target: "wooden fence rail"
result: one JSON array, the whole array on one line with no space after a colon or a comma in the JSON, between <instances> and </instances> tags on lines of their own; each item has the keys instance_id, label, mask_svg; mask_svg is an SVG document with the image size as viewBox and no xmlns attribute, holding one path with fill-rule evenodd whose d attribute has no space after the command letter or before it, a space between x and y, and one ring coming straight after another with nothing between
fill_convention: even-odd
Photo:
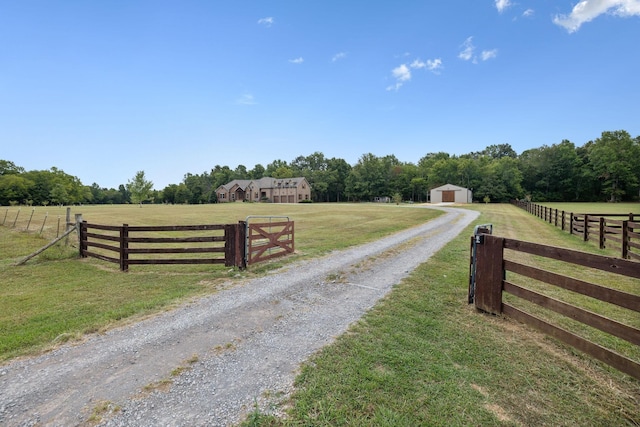
<instances>
[{"instance_id":1,"label":"wooden fence rail","mask_svg":"<svg viewBox=\"0 0 640 427\"><path fill-rule=\"evenodd\" d=\"M597 240L601 249L610 248L617 249L623 258L640 261L640 215L632 213L626 214L603 214L591 213L587 214L581 213L566 212L529 202L517 200L512 203L517 206L545 221L570 233L581 237L584 241ZM616 218L627 218L622 220Z\"/></svg>"},{"instance_id":2,"label":"wooden fence rail","mask_svg":"<svg viewBox=\"0 0 640 427\"><path fill-rule=\"evenodd\" d=\"M119 264L121 271L128 271L129 265L174 264L221 264L243 268L250 264L294 253L294 222L290 221L256 224L240 221L236 224L180 225L158 226L132 226L125 224L120 226L91 224L81 220L79 236L80 242L80 256L85 257L92 257Z\"/></svg>"},{"instance_id":3,"label":"wooden fence rail","mask_svg":"<svg viewBox=\"0 0 640 427\"><path fill-rule=\"evenodd\" d=\"M538 256L632 278L640 279L640 264L627 260L601 256L485 234L476 239L475 304L478 309L495 314L502 313L524 323L528 324L635 378L640 380L640 363L573 333L503 300L503 293L507 293L573 319L640 347L640 329L634 327L535 291L514 282L523 277L533 279L571 292L580 294L636 312L640 312L640 296L577 279L504 258L504 249ZM507 272L517 275L515 279Z\"/></svg>"},{"instance_id":4,"label":"wooden fence rail","mask_svg":"<svg viewBox=\"0 0 640 427\"><path fill-rule=\"evenodd\" d=\"M128 271L129 265L174 264L223 264L227 266L245 267L244 254L244 223L221 225L217 224L201 225L141 226L130 226L126 224L119 226L92 224L83 221L80 228L80 253L82 257L92 257L119 264L122 271Z\"/></svg>"}]
</instances>

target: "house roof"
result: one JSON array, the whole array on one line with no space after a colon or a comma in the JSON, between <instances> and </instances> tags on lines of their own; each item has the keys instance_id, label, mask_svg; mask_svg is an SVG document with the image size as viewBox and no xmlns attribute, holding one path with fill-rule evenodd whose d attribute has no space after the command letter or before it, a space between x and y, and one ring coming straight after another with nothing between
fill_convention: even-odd
<instances>
[{"instance_id":1,"label":"house roof","mask_svg":"<svg viewBox=\"0 0 640 427\"><path fill-rule=\"evenodd\" d=\"M229 191L236 185L245 191L252 183L255 187L264 189L269 188L293 187L298 185L302 181L307 179L303 177L281 178L264 177L256 180L233 180L228 183L222 185L215 191L219 191L222 189Z\"/></svg>"},{"instance_id":2,"label":"house roof","mask_svg":"<svg viewBox=\"0 0 640 427\"><path fill-rule=\"evenodd\" d=\"M236 185L244 190L252 181L253 180L233 180L228 183L222 185L216 190L219 191L220 189L224 189L228 191Z\"/></svg>"},{"instance_id":3,"label":"house roof","mask_svg":"<svg viewBox=\"0 0 640 427\"><path fill-rule=\"evenodd\" d=\"M431 189L431 191L442 191L459 190L457 191L463 190L467 190L468 192L468 189L466 188L451 184L447 184Z\"/></svg>"}]
</instances>

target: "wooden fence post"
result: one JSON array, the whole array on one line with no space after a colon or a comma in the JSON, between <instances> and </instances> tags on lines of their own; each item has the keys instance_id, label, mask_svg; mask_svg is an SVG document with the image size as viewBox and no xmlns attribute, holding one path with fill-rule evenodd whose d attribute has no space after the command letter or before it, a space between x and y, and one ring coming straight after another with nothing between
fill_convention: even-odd
<instances>
[{"instance_id":1,"label":"wooden fence post","mask_svg":"<svg viewBox=\"0 0 640 427\"><path fill-rule=\"evenodd\" d=\"M128 271L128 224L123 224L120 230L120 270L125 272Z\"/></svg>"},{"instance_id":2,"label":"wooden fence post","mask_svg":"<svg viewBox=\"0 0 640 427\"><path fill-rule=\"evenodd\" d=\"M589 215L588 214L584 214L583 222L584 224L583 235L583 239L584 241L588 241L589 239L589 224L588 219Z\"/></svg>"},{"instance_id":3,"label":"wooden fence post","mask_svg":"<svg viewBox=\"0 0 640 427\"><path fill-rule=\"evenodd\" d=\"M573 231L573 226L574 214L572 211L570 214L570 229L569 227L570 234L574 234Z\"/></svg>"},{"instance_id":4,"label":"wooden fence post","mask_svg":"<svg viewBox=\"0 0 640 427\"><path fill-rule=\"evenodd\" d=\"M565 217L565 212L563 209L562 213L561 224L561 228L563 232L565 229L566 222Z\"/></svg>"},{"instance_id":5,"label":"wooden fence post","mask_svg":"<svg viewBox=\"0 0 640 427\"><path fill-rule=\"evenodd\" d=\"M600 216L599 221L599 245L600 249L604 249L605 247L605 218Z\"/></svg>"},{"instance_id":6,"label":"wooden fence post","mask_svg":"<svg viewBox=\"0 0 640 427\"><path fill-rule=\"evenodd\" d=\"M84 258L88 257L87 256L87 252L88 248L87 243L87 221L83 221L80 225L80 256Z\"/></svg>"},{"instance_id":7,"label":"wooden fence post","mask_svg":"<svg viewBox=\"0 0 640 427\"><path fill-rule=\"evenodd\" d=\"M75 214L75 226L78 238L78 245L81 258L82 256L83 258L83 247L82 228L83 219L82 221L82 215L81 213L79 214Z\"/></svg>"},{"instance_id":8,"label":"wooden fence post","mask_svg":"<svg viewBox=\"0 0 640 427\"><path fill-rule=\"evenodd\" d=\"M246 242L246 221L239 221L236 230L236 261L235 265L239 268L242 269L246 268L246 251L247 247Z\"/></svg>"},{"instance_id":9,"label":"wooden fence post","mask_svg":"<svg viewBox=\"0 0 640 427\"><path fill-rule=\"evenodd\" d=\"M622 221L622 249L621 254L623 259L625 259L629 258L628 252L629 250L629 244L628 225L628 221Z\"/></svg>"},{"instance_id":10,"label":"wooden fence post","mask_svg":"<svg viewBox=\"0 0 640 427\"><path fill-rule=\"evenodd\" d=\"M503 254L504 238L484 234L476 236L476 270L475 295L474 299L476 308L492 314L500 314L502 310L502 282L504 277Z\"/></svg>"}]
</instances>

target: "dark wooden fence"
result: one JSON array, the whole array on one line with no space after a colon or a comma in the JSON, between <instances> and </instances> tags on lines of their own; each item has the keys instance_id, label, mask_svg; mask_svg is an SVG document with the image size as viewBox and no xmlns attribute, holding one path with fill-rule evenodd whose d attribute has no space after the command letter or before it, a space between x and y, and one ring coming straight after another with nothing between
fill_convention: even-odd
<instances>
[{"instance_id":1,"label":"dark wooden fence","mask_svg":"<svg viewBox=\"0 0 640 427\"><path fill-rule=\"evenodd\" d=\"M640 363L568 331L525 310L503 301L503 293L507 293L573 319L640 347L640 330L602 315L556 299L515 283L517 279L528 278L586 296L633 311L640 312L640 296L588 282L510 260L504 258L504 249L533 255L619 275L640 279L640 264L626 260L601 256L575 251L499 237L487 234L476 237L475 305L478 309L495 314L502 313L524 323L528 324L594 357L635 378L640 380ZM515 279L509 273L517 274Z\"/></svg>"},{"instance_id":2,"label":"dark wooden fence","mask_svg":"<svg viewBox=\"0 0 640 427\"><path fill-rule=\"evenodd\" d=\"M512 203L543 220L572 234L580 236L584 241L597 240L600 249L611 248L618 250L622 258L640 261L640 215L631 213L627 214L616 214L576 213L562 211L526 201L516 201Z\"/></svg>"},{"instance_id":3,"label":"dark wooden fence","mask_svg":"<svg viewBox=\"0 0 640 427\"><path fill-rule=\"evenodd\" d=\"M243 268L249 264L292 253L294 249L293 221L269 224L251 224L249 228L244 220L234 224L226 224L158 226L130 226L126 224L118 226L90 224L82 220L80 228L80 256L85 257L94 257L110 262L118 263L122 271L128 271L129 265L172 264L221 264ZM275 231L270 228L275 226Z\"/></svg>"}]
</instances>

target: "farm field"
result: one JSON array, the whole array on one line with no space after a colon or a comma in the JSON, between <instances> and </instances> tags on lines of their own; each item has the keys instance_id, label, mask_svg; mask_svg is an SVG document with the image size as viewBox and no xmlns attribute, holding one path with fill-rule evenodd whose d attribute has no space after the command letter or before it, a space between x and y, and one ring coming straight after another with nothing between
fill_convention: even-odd
<instances>
[{"instance_id":1,"label":"farm field","mask_svg":"<svg viewBox=\"0 0 640 427\"><path fill-rule=\"evenodd\" d=\"M585 213L589 214L593 213L598 214L627 214L632 213L640 215L640 203L566 203L546 202L538 203L538 204L562 211L563 210L568 213L570 212L577 213Z\"/></svg>"},{"instance_id":2,"label":"farm field","mask_svg":"<svg viewBox=\"0 0 640 427\"><path fill-rule=\"evenodd\" d=\"M98 331L165 308L186 299L213 292L235 281L276 268L300 258L320 255L329 251L359 244L424 222L439 215L439 211L392 205L307 204L282 205L237 203L233 204L203 205L84 206L72 208L72 214L81 213L88 222L112 225L127 223L131 225L173 225L232 223L252 215L285 215L296 222L296 254L267 263L257 264L246 270L207 265L137 266L126 273L120 273L118 265L91 258L79 260L76 233L70 236L71 246L57 245L22 266L17 267L12 264L46 244L57 233L57 217L62 216L62 231L67 208L48 209L50 217L41 236L35 223L43 224L45 209L36 208L28 233L19 230L27 230L31 209L22 208L24 212L17 214L18 208L9 208L5 225L0 228L0 275L3 279L0 290L0 360L44 349L60 343L81 338L84 333Z\"/></svg>"},{"instance_id":3,"label":"farm field","mask_svg":"<svg viewBox=\"0 0 640 427\"><path fill-rule=\"evenodd\" d=\"M640 425L640 383L518 323L505 318L480 314L466 303L471 226L415 272L341 338L321 351L305 365L296 383L296 393L285 405L291 409L284 420L255 412L245 424L249 425ZM0 227L0 274L10 279L0 287L0 304L5 307L16 301L20 306L7 314L0 312L0 331L13 331L11 337L0 335L0 343L15 346L3 352L3 359L35 351L144 316L199 295L213 293L227 284L286 264L299 257L317 256L332 249L368 241L392 232L397 220L407 227L431 218L434 212L406 205L283 205L275 215L289 215L296 223L296 248L302 253L242 272L227 268L165 266L120 273L115 266L98 261L74 259L76 250L54 252L18 268L9 265L23 255L35 236ZM511 205L485 204L466 207L482 212L476 224L491 223L497 235L596 253L603 252ZM191 224L215 211L223 223L246 218L246 209L274 206L228 205L199 206L200 215L181 205L174 211L147 212L139 216L130 210L144 210L148 207L114 207L97 220L82 212L87 221L121 224L131 211L127 223L137 226L170 217L172 221L152 224L174 223L183 211ZM638 280L615 285L640 295ZM619 350L640 361L640 350L622 346ZM637 327L640 319L629 317L624 320ZM44 239L36 239L36 248L41 246ZM94 215L89 206L81 209Z\"/></svg>"}]
</instances>

